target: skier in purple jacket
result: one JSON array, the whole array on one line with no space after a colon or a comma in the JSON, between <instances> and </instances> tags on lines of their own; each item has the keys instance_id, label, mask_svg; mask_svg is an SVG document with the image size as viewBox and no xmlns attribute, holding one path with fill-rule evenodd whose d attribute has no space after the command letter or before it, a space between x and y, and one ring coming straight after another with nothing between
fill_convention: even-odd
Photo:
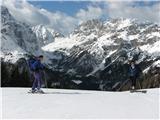
<instances>
[{"instance_id":1,"label":"skier in purple jacket","mask_svg":"<svg viewBox=\"0 0 160 120\"><path fill-rule=\"evenodd\" d=\"M33 70L34 80L32 87L32 93L39 92L39 93L43 93L42 89L41 91L42 79L42 72L44 68L44 66L41 62L43 61L43 55L40 55L32 65Z\"/></svg>"}]
</instances>

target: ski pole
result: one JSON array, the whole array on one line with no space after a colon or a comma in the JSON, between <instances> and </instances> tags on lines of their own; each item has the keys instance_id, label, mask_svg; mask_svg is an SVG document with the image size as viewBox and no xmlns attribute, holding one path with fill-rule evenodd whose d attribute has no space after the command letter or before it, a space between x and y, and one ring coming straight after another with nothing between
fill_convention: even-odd
<instances>
[{"instance_id":1,"label":"ski pole","mask_svg":"<svg viewBox=\"0 0 160 120\"><path fill-rule=\"evenodd\" d=\"M141 88L141 86L139 81L138 79L138 83L140 90Z\"/></svg>"},{"instance_id":2,"label":"ski pole","mask_svg":"<svg viewBox=\"0 0 160 120\"><path fill-rule=\"evenodd\" d=\"M45 71L43 71L45 84L46 88L48 88L46 77Z\"/></svg>"}]
</instances>

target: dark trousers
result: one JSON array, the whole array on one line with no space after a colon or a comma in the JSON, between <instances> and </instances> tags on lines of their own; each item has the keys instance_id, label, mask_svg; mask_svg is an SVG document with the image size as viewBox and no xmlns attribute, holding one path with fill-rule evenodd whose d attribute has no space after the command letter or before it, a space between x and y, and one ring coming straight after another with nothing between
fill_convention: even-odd
<instances>
[{"instance_id":1,"label":"dark trousers","mask_svg":"<svg viewBox=\"0 0 160 120\"><path fill-rule=\"evenodd\" d=\"M41 72L34 72L34 79L32 87L32 90L35 90L36 87L39 91L41 89L42 81L42 77Z\"/></svg>"},{"instance_id":2,"label":"dark trousers","mask_svg":"<svg viewBox=\"0 0 160 120\"><path fill-rule=\"evenodd\" d=\"M130 76L131 84L132 86L136 87L136 76Z\"/></svg>"}]
</instances>

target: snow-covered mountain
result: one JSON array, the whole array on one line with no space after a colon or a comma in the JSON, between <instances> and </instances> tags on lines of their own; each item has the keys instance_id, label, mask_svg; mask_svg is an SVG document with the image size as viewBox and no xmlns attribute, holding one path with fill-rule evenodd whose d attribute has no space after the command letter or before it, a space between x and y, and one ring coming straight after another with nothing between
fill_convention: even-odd
<instances>
[{"instance_id":1,"label":"snow-covered mountain","mask_svg":"<svg viewBox=\"0 0 160 120\"><path fill-rule=\"evenodd\" d=\"M158 66L160 65L159 61L160 59L160 26L153 23L146 22L140 23L135 20L127 19L115 19L103 22L99 20L90 20L82 24L75 29L73 33L71 33L69 37L58 39L54 42L47 45L42 48L45 51L49 51L54 53L58 56L63 56L54 63L58 65L58 69L61 69L73 76L78 76L78 78L72 78L78 80L79 76L84 77L88 77L88 79L102 79L104 86L109 83L109 87L112 83L112 87L109 89L113 89L113 87L121 86L119 81L125 81L127 78L127 71L126 71L128 64L128 60L133 59L140 65L143 71L149 70L152 71L156 70L155 74L159 76L160 75ZM154 75L151 76L154 77Z\"/></svg>"},{"instance_id":2,"label":"snow-covered mountain","mask_svg":"<svg viewBox=\"0 0 160 120\"><path fill-rule=\"evenodd\" d=\"M22 57L26 57L23 55L38 54L42 54L46 57L45 61L47 66L52 69L51 72L58 72L58 74L50 74L51 85L56 78L56 80L60 79L62 83L67 81L66 86L73 80L82 80L81 87L80 88L84 89L88 89L93 83L97 85L102 84L105 86L105 90L111 90L116 89L123 85L123 84L127 78L127 72L128 60L135 59L142 69L144 73L143 78L144 83L144 88L151 87L155 87L159 86L160 67L160 28L157 24L146 22L139 22L135 20L129 19L112 19L107 21L95 20L90 20L83 23L76 28L71 34L66 37L52 29L42 25L30 26L24 23L19 22L13 18L9 12L3 5L1 10L2 16L2 25L1 29L2 37L2 41L1 56L2 60L9 62L18 61ZM149 84L148 83L149 79L156 79ZM99 89L98 87L93 89ZM55 75L57 77L52 77Z\"/></svg>"},{"instance_id":3,"label":"snow-covered mountain","mask_svg":"<svg viewBox=\"0 0 160 120\"><path fill-rule=\"evenodd\" d=\"M160 55L160 28L158 25L150 23L139 23L134 20L126 19L114 19L116 20L107 21L103 22L98 20L91 20L86 22L82 24L77 28L74 31L69 37L60 39L61 40L57 39L57 41L49 44L43 47L43 50L52 52L57 51L61 51L65 56L62 61L61 65L69 69L74 69L77 73L88 74L93 74L99 70L104 70L106 66L106 60L111 58L111 63L117 59L117 61L124 59L124 64L130 59L136 56L133 55L138 55L136 59L137 59L139 63L146 59L157 59Z\"/></svg>"},{"instance_id":4,"label":"snow-covered mountain","mask_svg":"<svg viewBox=\"0 0 160 120\"><path fill-rule=\"evenodd\" d=\"M1 45L2 43L1 50L1 57L5 59L7 58L11 58L6 60L11 60L11 61L15 60L15 61L19 59L19 55L20 56L22 57L26 52L31 52L33 53L38 50L38 47L36 43L36 37L34 33L32 31L29 26L24 23L21 23L17 21L12 17L7 8L6 8L2 6L1 9L1 36ZM32 43L34 44L29 44ZM15 58L17 57L18 59Z\"/></svg>"},{"instance_id":5,"label":"snow-covered mountain","mask_svg":"<svg viewBox=\"0 0 160 120\"><path fill-rule=\"evenodd\" d=\"M2 86L29 86L30 82L28 67L26 59L28 59L28 56L35 55L43 54L45 58L45 64L50 64L52 61L49 59L53 57L52 53L46 52L41 49L44 45L48 43L53 42L56 37L63 37L63 35L57 32L56 31L41 25L33 26L28 25L24 23L17 21L10 13L6 7L2 6L1 7L1 49L0 54L1 60L2 74Z\"/></svg>"},{"instance_id":6,"label":"snow-covered mountain","mask_svg":"<svg viewBox=\"0 0 160 120\"><path fill-rule=\"evenodd\" d=\"M1 17L2 15L1 24L1 35L2 33L1 40L2 44L1 51L1 57L4 58L5 61L16 62L19 58L23 57L27 54L39 55L40 54L45 54L44 51L41 50L41 47L51 42L54 42L54 39L57 37L63 37L63 35L53 30L42 25L32 26L26 24L18 21L11 15L6 7L2 6L1 7Z\"/></svg>"},{"instance_id":7,"label":"snow-covered mountain","mask_svg":"<svg viewBox=\"0 0 160 120\"><path fill-rule=\"evenodd\" d=\"M57 32L50 28L46 27L43 25L36 25L38 26L33 26L32 29L34 33L35 33L37 38L38 38L39 43L41 47L48 44L52 42L54 42L55 38L59 37L63 37L63 35Z\"/></svg>"}]
</instances>

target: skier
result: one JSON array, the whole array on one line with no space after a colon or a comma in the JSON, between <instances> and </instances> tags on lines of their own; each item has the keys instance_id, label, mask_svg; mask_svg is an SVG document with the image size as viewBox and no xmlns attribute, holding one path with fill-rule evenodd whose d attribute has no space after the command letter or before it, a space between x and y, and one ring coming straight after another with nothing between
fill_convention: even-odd
<instances>
[{"instance_id":1,"label":"skier","mask_svg":"<svg viewBox=\"0 0 160 120\"><path fill-rule=\"evenodd\" d=\"M27 60L28 62L29 72L29 76L30 80L32 80L33 82L34 78L34 70L32 66L34 62L35 62L37 58L33 56L29 56L31 57Z\"/></svg>"},{"instance_id":2,"label":"skier","mask_svg":"<svg viewBox=\"0 0 160 120\"><path fill-rule=\"evenodd\" d=\"M136 65L134 60L132 60L131 62L130 60L129 73L129 78L131 81L131 85L132 85L131 89L134 90L135 90L136 85L136 81L141 71L141 70L137 64Z\"/></svg>"},{"instance_id":3,"label":"skier","mask_svg":"<svg viewBox=\"0 0 160 120\"><path fill-rule=\"evenodd\" d=\"M34 79L31 92L34 93L36 92L41 93L45 93L41 90L42 80L42 70L44 70L44 66L41 62L43 61L43 55L38 56L40 57L36 57L38 58L34 60L36 61L32 64L33 76L34 74Z\"/></svg>"}]
</instances>

